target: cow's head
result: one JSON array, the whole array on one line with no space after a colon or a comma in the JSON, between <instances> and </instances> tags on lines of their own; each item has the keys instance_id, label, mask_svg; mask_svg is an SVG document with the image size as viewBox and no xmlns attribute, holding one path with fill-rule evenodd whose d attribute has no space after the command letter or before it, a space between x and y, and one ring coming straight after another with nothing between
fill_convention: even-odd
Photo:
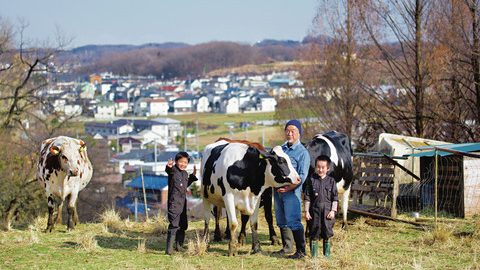
<instances>
[{"instance_id":1,"label":"cow's head","mask_svg":"<svg viewBox=\"0 0 480 270\"><path fill-rule=\"evenodd\" d=\"M56 141L50 146L49 150L49 154L53 162L58 162L58 166L60 170L64 171L68 176L78 176L80 169L80 165L85 164L85 160L87 155L87 151L85 142L81 140L73 139L69 138L68 140L63 140L61 139ZM47 158L47 163L49 162Z\"/></svg>"},{"instance_id":2,"label":"cow's head","mask_svg":"<svg viewBox=\"0 0 480 270\"><path fill-rule=\"evenodd\" d=\"M266 171L266 176L271 174L272 178L266 177L266 181L271 180L271 183L267 183L274 187L278 187L293 183L295 183L299 176L296 170L294 169L289 157L282 149L280 146L276 146L270 152L264 151L260 151L261 158L265 158L268 162L269 166L267 166Z\"/></svg>"}]
</instances>

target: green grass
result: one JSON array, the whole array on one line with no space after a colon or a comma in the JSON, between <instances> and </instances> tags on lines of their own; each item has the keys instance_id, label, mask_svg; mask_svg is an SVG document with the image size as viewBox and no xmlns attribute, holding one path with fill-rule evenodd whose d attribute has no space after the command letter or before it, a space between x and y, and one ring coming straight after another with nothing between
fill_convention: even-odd
<instances>
[{"instance_id":1,"label":"green grass","mask_svg":"<svg viewBox=\"0 0 480 270\"><path fill-rule=\"evenodd\" d=\"M480 243L478 221L470 220L447 225L447 230L453 232L445 235L443 241L435 241L436 231L426 230L410 225L388 221L374 222L361 218L355 219L346 232L341 229L338 221L335 230L335 235L332 239L332 258L327 260L323 258L295 260L273 257L270 252L278 250L279 246L270 246L263 215L260 215L260 238L263 251L259 254L250 254L250 236L247 237L248 244L240 247L238 257L228 257L228 242L212 243L206 255L198 256L186 253L169 256L164 254L166 234L153 231L151 225L124 221L125 227L110 233L102 223L78 225L75 231L67 233L65 225L57 225L53 233L45 233L30 229L19 229L0 233L0 269L77 269L78 267L86 269L269 269L437 269L479 269ZM203 221L191 221L186 239L194 240L196 231L203 229ZM477 224L473 232L471 228L464 224ZM465 227L469 227L469 232L462 233ZM97 243L92 245L90 235ZM213 230L213 221L209 226Z\"/></svg>"}]
</instances>

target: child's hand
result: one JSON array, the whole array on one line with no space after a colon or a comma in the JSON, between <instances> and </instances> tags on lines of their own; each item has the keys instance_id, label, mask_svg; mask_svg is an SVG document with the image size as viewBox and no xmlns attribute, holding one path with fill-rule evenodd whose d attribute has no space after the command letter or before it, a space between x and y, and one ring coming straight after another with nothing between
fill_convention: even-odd
<instances>
[{"instance_id":1,"label":"child's hand","mask_svg":"<svg viewBox=\"0 0 480 270\"><path fill-rule=\"evenodd\" d=\"M330 220L334 218L335 218L335 211L331 210L327 215L327 219Z\"/></svg>"},{"instance_id":2,"label":"child's hand","mask_svg":"<svg viewBox=\"0 0 480 270\"><path fill-rule=\"evenodd\" d=\"M193 173L192 174L196 176L197 168L196 170L196 166L194 163L193 169Z\"/></svg>"},{"instance_id":3,"label":"child's hand","mask_svg":"<svg viewBox=\"0 0 480 270\"><path fill-rule=\"evenodd\" d=\"M305 218L307 221L312 219L311 215L310 215L309 211L306 211L305 214Z\"/></svg>"},{"instance_id":4,"label":"child's hand","mask_svg":"<svg viewBox=\"0 0 480 270\"><path fill-rule=\"evenodd\" d=\"M167 163L167 167L172 168L174 163L173 160L174 159L168 159Z\"/></svg>"}]
</instances>

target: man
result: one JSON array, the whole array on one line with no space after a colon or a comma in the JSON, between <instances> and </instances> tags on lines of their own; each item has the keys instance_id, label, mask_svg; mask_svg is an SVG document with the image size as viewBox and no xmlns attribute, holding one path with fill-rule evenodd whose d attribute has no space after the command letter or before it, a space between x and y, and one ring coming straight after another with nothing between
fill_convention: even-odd
<instances>
[{"instance_id":1,"label":"man","mask_svg":"<svg viewBox=\"0 0 480 270\"><path fill-rule=\"evenodd\" d=\"M302 144L300 140L302 133L301 123L298 120L294 119L287 122L284 129L286 141L282 146L283 151L289 156L293 166L300 176L296 184L291 184L275 190L274 195L275 211L277 224L280 228L282 240L283 248L275 253L281 255L287 254L293 251L293 239L297 248L295 253L288 258L299 259L305 257L305 241L304 228L301 220L302 216L301 207L301 201L302 185L307 177L310 164L310 157L308 152Z\"/></svg>"}]
</instances>

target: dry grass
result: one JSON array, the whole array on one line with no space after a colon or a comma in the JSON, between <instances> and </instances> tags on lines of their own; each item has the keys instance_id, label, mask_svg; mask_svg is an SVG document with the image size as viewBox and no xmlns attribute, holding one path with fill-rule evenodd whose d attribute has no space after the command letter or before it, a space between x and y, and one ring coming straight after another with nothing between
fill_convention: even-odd
<instances>
[{"instance_id":1,"label":"dry grass","mask_svg":"<svg viewBox=\"0 0 480 270\"><path fill-rule=\"evenodd\" d=\"M189 270L196 269L193 265L189 264L187 260L183 259L182 257L176 256L173 259L173 261L176 267L175 268L179 270Z\"/></svg>"},{"instance_id":2,"label":"dry grass","mask_svg":"<svg viewBox=\"0 0 480 270\"><path fill-rule=\"evenodd\" d=\"M119 213L117 212L113 209L108 209L100 215L100 219L102 224L103 224L104 231L106 230L107 232L116 233L123 233L123 223L121 220Z\"/></svg>"},{"instance_id":3,"label":"dry grass","mask_svg":"<svg viewBox=\"0 0 480 270\"><path fill-rule=\"evenodd\" d=\"M38 239L37 231L30 229L29 232L29 243L32 244L36 244L40 242L39 237Z\"/></svg>"},{"instance_id":4,"label":"dry grass","mask_svg":"<svg viewBox=\"0 0 480 270\"><path fill-rule=\"evenodd\" d=\"M87 233L78 235L76 238L77 246L77 248L90 252L95 250L98 248L98 244L97 242L95 233L89 232Z\"/></svg>"},{"instance_id":5,"label":"dry grass","mask_svg":"<svg viewBox=\"0 0 480 270\"><path fill-rule=\"evenodd\" d=\"M207 253L207 244L204 240L202 236L199 235L198 231L195 231L196 236L194 240L189 240L188 243L187 254L193 256L201 256Z\"/></svg>"},{"instance_id":6,"label":"dry grass","mask_svg":"<svg viewBox=\"0 0 480 270\"><path fill-rule=\"evenodd\" d=\"M432 231L432 238L434 243L436 242L445 243L450 240L453 235L453 228L445 226L441 226L439 225L436 229Z\"/></svg>"},{"instance_id":7,"label":"dry grass","mask_svg":"<svg viewBox=\"0 0 480 270\"><path fill-rule=\"evenodd\" d=\"M146 253L147 249L146 248L146 239L144 238L139 238L138 240L137 251L141 253Z\"/></svg>"},{"instance_id":8,"label":"dry grass","mask_svg":"<svg viewBox=\"0 0 480 270\"><path fill-rule=\"evenodd\" d=\"M45 230L47 226L48 220L48 215L45 215L41 216L37 216L33 221L31 225L29 226L30 230L36 231L39 232Z\"/></svg>"}]
</instances>

